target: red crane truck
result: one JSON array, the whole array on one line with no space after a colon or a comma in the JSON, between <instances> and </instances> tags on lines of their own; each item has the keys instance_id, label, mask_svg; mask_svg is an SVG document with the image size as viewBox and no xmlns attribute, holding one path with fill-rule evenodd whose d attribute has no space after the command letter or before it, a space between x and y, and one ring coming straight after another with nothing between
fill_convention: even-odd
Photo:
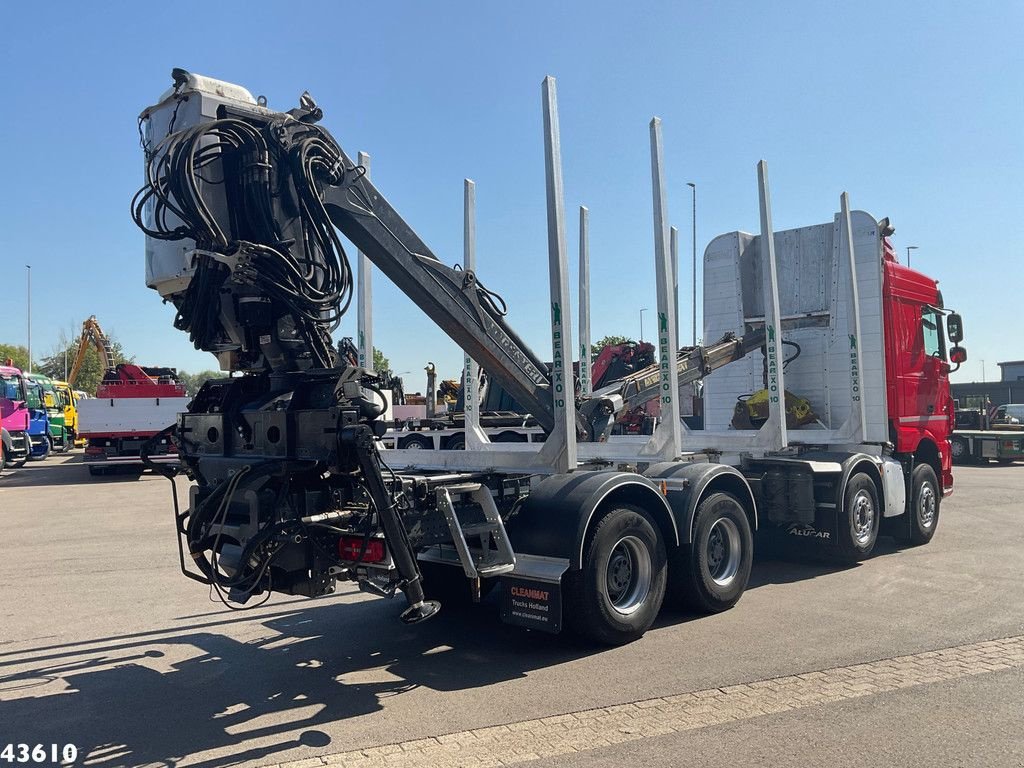
<instances>
[{"instance_id":1,"label":"red crane truck","mask_svg":"<svg viewBox=\"0 0 1024 768\"><path fill-rule=\"evenodd\" d=\"M79 436L86 439L84 462L93 476L101 475L119 466L129 466L141 471L143 467L141 450L144 443L175 422L178 413L186 407L188 402L184 385L178 383L175 369L146 367L130 364L120 364L107 370L94 398L80 400L78 404ZM150 451L154 462L176 461L175 449L170 440L161 440Z\"/></svg>"}]
</instances>

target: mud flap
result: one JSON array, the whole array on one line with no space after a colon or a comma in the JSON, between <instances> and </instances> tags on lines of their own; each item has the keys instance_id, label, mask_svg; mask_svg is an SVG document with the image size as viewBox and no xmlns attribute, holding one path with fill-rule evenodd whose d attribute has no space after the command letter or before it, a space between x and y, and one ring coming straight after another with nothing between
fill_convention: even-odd
<instances>
[{"instance_id":1,"label":"mud flap","mask_svg":"<svg viewBox=\"0 0 1024 768\"><path fill-rule=\"evenodd\" d=\"M562 626L562 609L561 578L570 565L568 559L517 554L515 571L501 577L500 581L501 599L501 618L504 623L555 634L560 633Z\"/></svg>"}]
</instances>

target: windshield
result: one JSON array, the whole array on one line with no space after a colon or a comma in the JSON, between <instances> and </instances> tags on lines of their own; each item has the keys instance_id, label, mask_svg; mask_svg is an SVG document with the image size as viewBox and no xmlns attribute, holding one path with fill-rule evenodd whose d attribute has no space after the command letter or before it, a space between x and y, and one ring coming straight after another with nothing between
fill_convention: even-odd
<instances>
[{"instance_id":1,"label":"windshield","mask_svg":"<svg viewBox=\"0 0 1024 768\"><path fill-rule=\"evenodd\" d=\"M42 389L39 384L32 382L26 382L26 403L30 409L39 409L43 408Z\"/></svg>"},{"instance_id":2,"label":"windshield","mask_svg":"<svg viewBox=\"0 0 1024 768\"><path fill-rule=\"evenodd\" d=\"M0 395L5 398L13 400L23 401L25 398L23 394L21 379L15 375L4 374L0 376Z\"/></svg>"}]
</instances>

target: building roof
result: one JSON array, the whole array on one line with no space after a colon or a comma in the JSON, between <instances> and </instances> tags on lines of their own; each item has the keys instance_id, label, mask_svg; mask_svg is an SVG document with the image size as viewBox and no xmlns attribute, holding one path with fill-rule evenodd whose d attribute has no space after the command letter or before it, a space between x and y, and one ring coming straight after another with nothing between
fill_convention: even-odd
<instances>
[{"instance_id":1,"label":"building roof","mask_svg":"<svg viewBox=\"0 0 1024 768\"><path fill-rule=\"evenodd\" d=\"M1015 361L998 362L997 365L1001 366L1016 365L1024 365L1024 360L1017 360Z\"/></svg>"}]
</instances>

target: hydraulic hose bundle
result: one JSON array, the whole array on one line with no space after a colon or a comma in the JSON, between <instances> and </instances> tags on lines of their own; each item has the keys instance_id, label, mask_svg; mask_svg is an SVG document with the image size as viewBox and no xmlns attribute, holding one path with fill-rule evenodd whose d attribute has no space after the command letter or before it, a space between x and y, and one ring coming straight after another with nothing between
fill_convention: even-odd
<instances>
[{"instance_id":1,"label":"hydraulic hose bundle","mask_svg":"<svg viewBox=\"0 0 1024 768\"><path fill-rule=\"evenodd\" d=\"M224 336L221 302L216 300L229 280L254 286L256 294L274 303L268 323L295 327L290 335L301 339L314 367L330 368L335 362L330 337L351 302L354 280L346 252L323 204L323 184L339 184L347 173L364 173L362 168L345 168L339 148L325 131L312 124L291 132L288 147L277 140L280 125L295 119L286 115L260 128L242 119L222 118L170 133L153 148L147 148L146 182L131 201L134 221L150 238L195 241L195 273L183 294L175 300L178 311L174 326L187 332L197 349L212 350ZM294 359L280 366L295 369ZM239 257L233 261L217 257Z\"/></svg>"}]
</instances>

